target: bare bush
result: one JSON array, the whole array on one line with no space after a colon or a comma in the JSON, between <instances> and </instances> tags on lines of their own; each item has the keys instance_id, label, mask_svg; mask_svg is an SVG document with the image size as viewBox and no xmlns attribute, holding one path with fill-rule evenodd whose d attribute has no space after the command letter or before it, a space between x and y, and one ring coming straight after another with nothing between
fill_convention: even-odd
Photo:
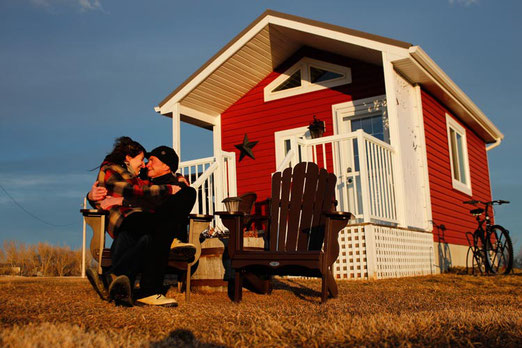
<instances>
[{"instance_id":1,"label":"bare bush","mask_svg":"<svg viewBox=\"0 0 522 348\"><path fill-rule=\"evenodd\" d=\"M14 241L4 241L3 246L3 250L0 249L2 257L2 263L11 268L16 267L20 267L20 274L26 276L69 276L80 275L81 269L81 250L73 250L68 246L54 246L46 242L41 242L36 245L29 245Z\"/></svg>"},{"instance_id":2,"label":"bare bush","mask_svg":"<svg viewBox=\"0 0 522 348\"><path fill-rule=\"evenodd\" d=\"M516 253L515 257L514 258L514 267L517 268L522 268L522 245L521 245Z\"/></svg>"}]
</instances>

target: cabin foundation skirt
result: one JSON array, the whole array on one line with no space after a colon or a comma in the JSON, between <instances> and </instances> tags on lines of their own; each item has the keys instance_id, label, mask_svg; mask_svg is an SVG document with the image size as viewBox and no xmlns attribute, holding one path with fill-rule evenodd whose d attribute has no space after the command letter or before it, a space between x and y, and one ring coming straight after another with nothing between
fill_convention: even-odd
<instances>
[{"instance_id":1,"label":"cabin foundation skirt","mask_svg":"<svg viewBox=\"0 0 522 348\"><path fill-rule=\"evenodd\" d=\"M433 236L431 232L427 232L387 226L370 223L349 225L339 233L339 242L340 248L339 257L332 267L335 279L377 279L420 275L435 274L434 263Z\"/></svg>"}]
</instances>

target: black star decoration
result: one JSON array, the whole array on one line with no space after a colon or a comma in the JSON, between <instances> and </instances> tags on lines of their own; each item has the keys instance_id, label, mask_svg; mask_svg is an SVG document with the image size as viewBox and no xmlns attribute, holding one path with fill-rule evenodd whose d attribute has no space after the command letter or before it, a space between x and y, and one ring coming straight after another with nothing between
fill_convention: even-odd
<instances>
[{"instance_id":1,"label":"black star decoration","mask_svg":"<svg viewBox=\"0 0 522 348\"><path fill-rule=\"evenodd\" d=\"M245 155L250 157L255 160L254 154L253 156L252 148L259 142L257 141L249 142L248 139L247 134L245 133L243 141L243 142L244 143L235 145L236 148L240 150L240 155L239 162L243 159Z\"/></svg>"}]
</instances>

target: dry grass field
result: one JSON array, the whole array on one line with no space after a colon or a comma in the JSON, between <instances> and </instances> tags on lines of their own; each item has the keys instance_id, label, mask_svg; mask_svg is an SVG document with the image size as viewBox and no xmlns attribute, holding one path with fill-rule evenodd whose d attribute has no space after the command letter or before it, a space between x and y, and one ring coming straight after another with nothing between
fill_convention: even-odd
<instances>
[{"instance_id":1,"label":"dry grass field","mask_svg":"<svg viewBox=\"0 0 522 348\"><path fill-rule=\"evenodd\" d=\"M178 308L118 307L99 300L86 279L50 278L45 279L0 277L0 347L171 347L246 347L401 346L522 347L522 273L509 276L479 277L454 274L372 281L339 281L340 297L321 305L319 299L320 282L315 280L277 279L273 293L269 296L245 292L243 302L239 304L231 303L224 292L205 293L195 292L189 305L184 302L184 296L173 289L168 292L181 303Z\"/></svg>"}]
</instances>

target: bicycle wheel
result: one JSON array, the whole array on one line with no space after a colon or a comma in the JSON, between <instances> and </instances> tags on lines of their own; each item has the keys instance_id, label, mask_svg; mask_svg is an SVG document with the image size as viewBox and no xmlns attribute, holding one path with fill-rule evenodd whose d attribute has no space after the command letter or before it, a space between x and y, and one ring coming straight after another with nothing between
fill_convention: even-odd
<instances>
[{"instance_id":1,"label":"bicycle wheel","mask_svg":"<svg viewBox=\"0 0 522 348\"><path fill-rule=\"evenodd\" d=\"M476 265L480 273L483 274L487 273L488 267L484 245L484 239L482 235L482 230L476 230L473 235L473 244L474 242L473 251L473 272Z\"/></svg>"},{"instance_id":2,"label":"bicycle wheel","mask_svg":"<svg viewBox=\"0 0 522 348\"><path fill-rule=\"evenodd\" d=\"M471 245L468 249L466 259L466 274L469 274L474 275L475 273L475 267L476 265L474 253L474 247L472 246Z\"/></svg>"},{"instance_id":3,"label":"bicycle wheel","mask_svg":"<svg viewBox=\"0 0 522 348\"><path fill-rule=\"evenodd\" d=\"M507 274L511 271L513 264L513 248L511 239L507 230L499 225L492 225L488 234L488 239L485 244L486 254L486 259L489 271L496 274Z\"/></svg>"}]
</instances>

